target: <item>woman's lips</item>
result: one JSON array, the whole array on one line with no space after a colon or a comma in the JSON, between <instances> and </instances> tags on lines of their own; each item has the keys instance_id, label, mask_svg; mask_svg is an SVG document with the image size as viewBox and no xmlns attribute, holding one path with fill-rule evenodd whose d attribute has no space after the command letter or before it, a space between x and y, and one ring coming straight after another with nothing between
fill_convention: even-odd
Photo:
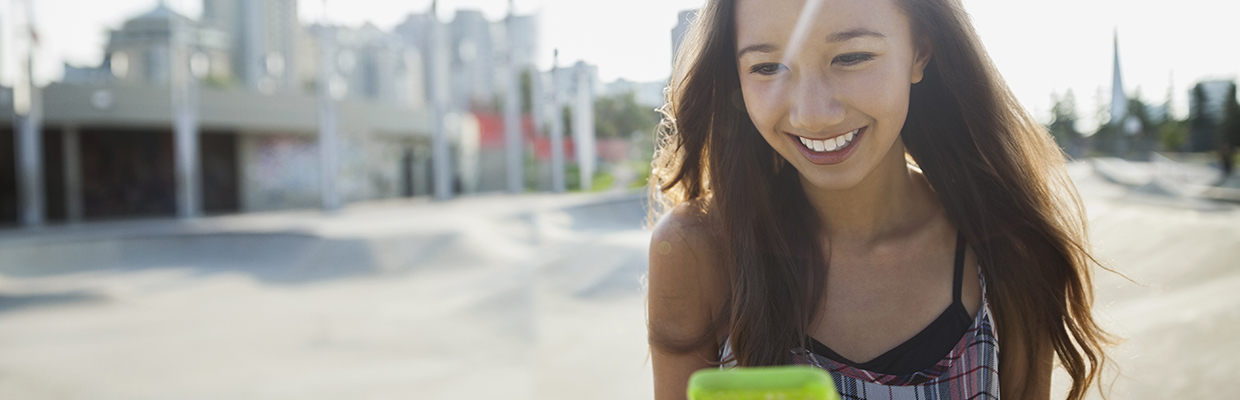
<instances>
[{"instance_id":1,"label":"woman's lips","mask_svg":"<svg viewBox=\"0 0 1240 400\"><path fill-rule=\"evenodd\" d=\"M807 160L816 165L831 165L840 163L847 159L858 145L858 143L867 131L868 126L866 126L845 134L825 139L811 139L785 133Z\"/></svg>"}]
</instances>

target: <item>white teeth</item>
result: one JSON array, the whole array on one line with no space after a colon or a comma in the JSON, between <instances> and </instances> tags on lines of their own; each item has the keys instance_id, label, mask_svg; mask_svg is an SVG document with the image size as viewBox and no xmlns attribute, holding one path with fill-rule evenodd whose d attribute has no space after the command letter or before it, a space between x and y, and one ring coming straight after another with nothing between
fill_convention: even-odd
<instances>
[{"instance_id":1,"label":"white teeth","mask_svg":"<svg viewBox=\"0 0 1240 400\"><path fill-rule=\"evenodd\" d=\"M802 137L797 137L805 147L815 152L829 152L844 148L854 139L859 132L859 129L832 138L817 140L813 140Z\"/></svg>"}]
</instances>

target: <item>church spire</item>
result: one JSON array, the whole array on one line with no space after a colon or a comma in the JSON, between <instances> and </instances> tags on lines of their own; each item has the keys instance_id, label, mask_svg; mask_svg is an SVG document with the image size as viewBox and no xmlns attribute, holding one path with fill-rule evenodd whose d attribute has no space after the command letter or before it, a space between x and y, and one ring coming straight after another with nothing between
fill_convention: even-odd
<instances>
[{"instance_id":1,"label":"church spire","mask_svg":"<svg viewBox=\"0 0 1240 400\"><path fill-rule=\"evenodd\" d=\"M1113 34L1114 48L1113 80L1112 93L1111 117L1110 124L1120 124L1128 112L1128 100L1123 88L1118 50L1118 34L1116 29Z\"/></svg>"}]
</instances>

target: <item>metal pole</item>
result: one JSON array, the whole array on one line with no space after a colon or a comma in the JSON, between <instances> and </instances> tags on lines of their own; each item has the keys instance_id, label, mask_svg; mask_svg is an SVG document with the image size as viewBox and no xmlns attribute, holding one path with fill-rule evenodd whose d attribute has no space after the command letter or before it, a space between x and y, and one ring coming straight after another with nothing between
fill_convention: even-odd
<instances>
[{"instance_id":1,"label":"metal pole","mask_svg":"<svg viewBox=\"0 0 1240 400\"><path fill-rule=\"evenodd\" d=\"M321 49L319 74L317 84L318 118L319 125L318 134L318 146L320 151L321 203L322 209L327 212L333 212L339 209L341 205L337 184L338 177L337 164L339 135L336 102L331 88L334 75L335 35L334 30L322 24L319 28Z\"/></svg>"},{"instance_id":2,"label":"metal pole","mask_svg":"<svg viewBox=\"0 0 1240 400\"><path fill-rule=\"evenodd\" d=\"M71 223L81 222L84 218L84 204L83 181L81 157L80 133L76 125L67 125L62 132L62 153L64 173L64 190L66 213L66 220Z\"/></svg>"},{"instance_id":3,"label":"metal pole","mask_svg":"<svg viewBox=\"0 0 1240 400\"><path fill-rule=\"evenodd\" d=\"M24 9L24 13L13 13L18 16L24 14L25 20L23 24L16 24L18 32L15 36L16 48L24 50L19 52L21 62L14 87L15 141L17 175L19 198L19 216L21 224L28 227L41 226L45 221L45 196L41 130L42 120L42 107L41 94L34 82L33 74L36 43L33 13L30 0L14 2Z\"/></svg>"},{"instance_id":4,"label":"metal pole","mask_svg":"<svg viewBox=\"0 0 1240 400\"><path fill-rule=\"evenodd\" d=\"M595 167L595 142L593 120L593 107L592 80L587 70L587 65L583 62L578 62L575 68L576 81L576 96L573 112L573 133L576 143L576 147L581 191L588 191L592 189L592 183Z\"/></svg>"},{"instance_id":5,"label":"metal pole","mask_svg":"<svg viewBox=\"0 0 1240 400\"><path fill-rule=\"evenodd\" d=\"M446 66L447 53L441 25L438 20L436 8L433 4L428 17L429 42L431 49L431 56L429 61L431 78L430 92L433 111L432 142L432 160L434 199L441 201L450 199L452 195L451 179L452 175L450 157L445 122L448 73Z\"/></svg>"},{"instance_id":6,"label":"metal pole","mask_svg":"<svg viewBox=\"0 0 1240 400\"><path fill-rule=\"evenodd\" d=\"M562 110L562 101L559 95L560 91L558 76L558 49L553 52L553 67L551 71L551 118L550 122L551 150L551 159L552 191L556 193L562 193L566 191L565 170L564 129Z\"/></svg>"},{"instance_id":7,"label":"metal pole","mask_svg":"<svg viewBox=\"0 0 1240 400\"><path fill-rule=\"evenodd\" d=\"M197 115L197 94L195 78L190 70L189 51L184 31L187 27L179 26L175 20L170 20L170 43L169 47L170 61L170 99L172 104L174 127L175 161L177 193L177 213L179 218L193 218L201 215L201 191L202 187Z\"/></svg>"},{"instance_id":8,"label":"metal pole","mask_svg":"<svg viewBox=\"0 0 1240 400\"><path fill-rule=\"evenodd\" d=\"M533 132L537 135L542 135L544 131L545 117L545 101L546 97L542 74L534 64L527 64L527 68L530 78L531 93L528 99L530 103L530 116L532 120Z\"/></svg>"},{"instance_id":9,"label":"metal pole","mask_svg":"<svg viewBox=\"0 0 1240 400\"><path fill-rule=\"evenodd\" d=\"M545 118L545 108L546 95L542 80L542 74L535 65L531 64L526 67L530 78L529 114L532 121L533 135L537 137L546 135L544 128ZM538 190L548 190L548 186L550 182L543 181L542 168L541 160L538 160L535 156L535 163L536 169L535 173L538 177Z\"/></svg>"},{"instance_id":10,"label":"metal pole","mask_svg":"<svg viewBox=\"0 0 1240 400\"><path fill-rule=\"evenodd\" d=\"M517 66L519 61L514 50L512 13L511 9L505 23L506 29L506 51L507 55L503 73L506 78L506 84L504 106L505 147L507 170L507 192L512 193L520 193L523 189L524 184L523 180L524 176L522 155L523 145L520 122L520 102Z\"/></svg>"}]
</instances>

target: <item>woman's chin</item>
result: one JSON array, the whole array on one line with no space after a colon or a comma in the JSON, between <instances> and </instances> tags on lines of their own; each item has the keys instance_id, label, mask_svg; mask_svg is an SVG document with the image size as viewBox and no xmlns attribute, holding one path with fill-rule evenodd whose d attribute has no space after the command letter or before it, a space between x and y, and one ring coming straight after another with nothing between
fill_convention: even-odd
<instances>
[{"instance_id":1,"label":"woman's chin","mask_svg":"<svg viewBox=\"0 0 1240 400\"><path fill-rule=\"evenodd\" d=\"M822 191L838 191L851 189L857 186L864 178L864 174L856 173L853 171L834 171L830 172L824 171L814 171L814 166L810 166L810 171L800 169L798 170L803 188Z\"/></svg>"}]
</instances>

